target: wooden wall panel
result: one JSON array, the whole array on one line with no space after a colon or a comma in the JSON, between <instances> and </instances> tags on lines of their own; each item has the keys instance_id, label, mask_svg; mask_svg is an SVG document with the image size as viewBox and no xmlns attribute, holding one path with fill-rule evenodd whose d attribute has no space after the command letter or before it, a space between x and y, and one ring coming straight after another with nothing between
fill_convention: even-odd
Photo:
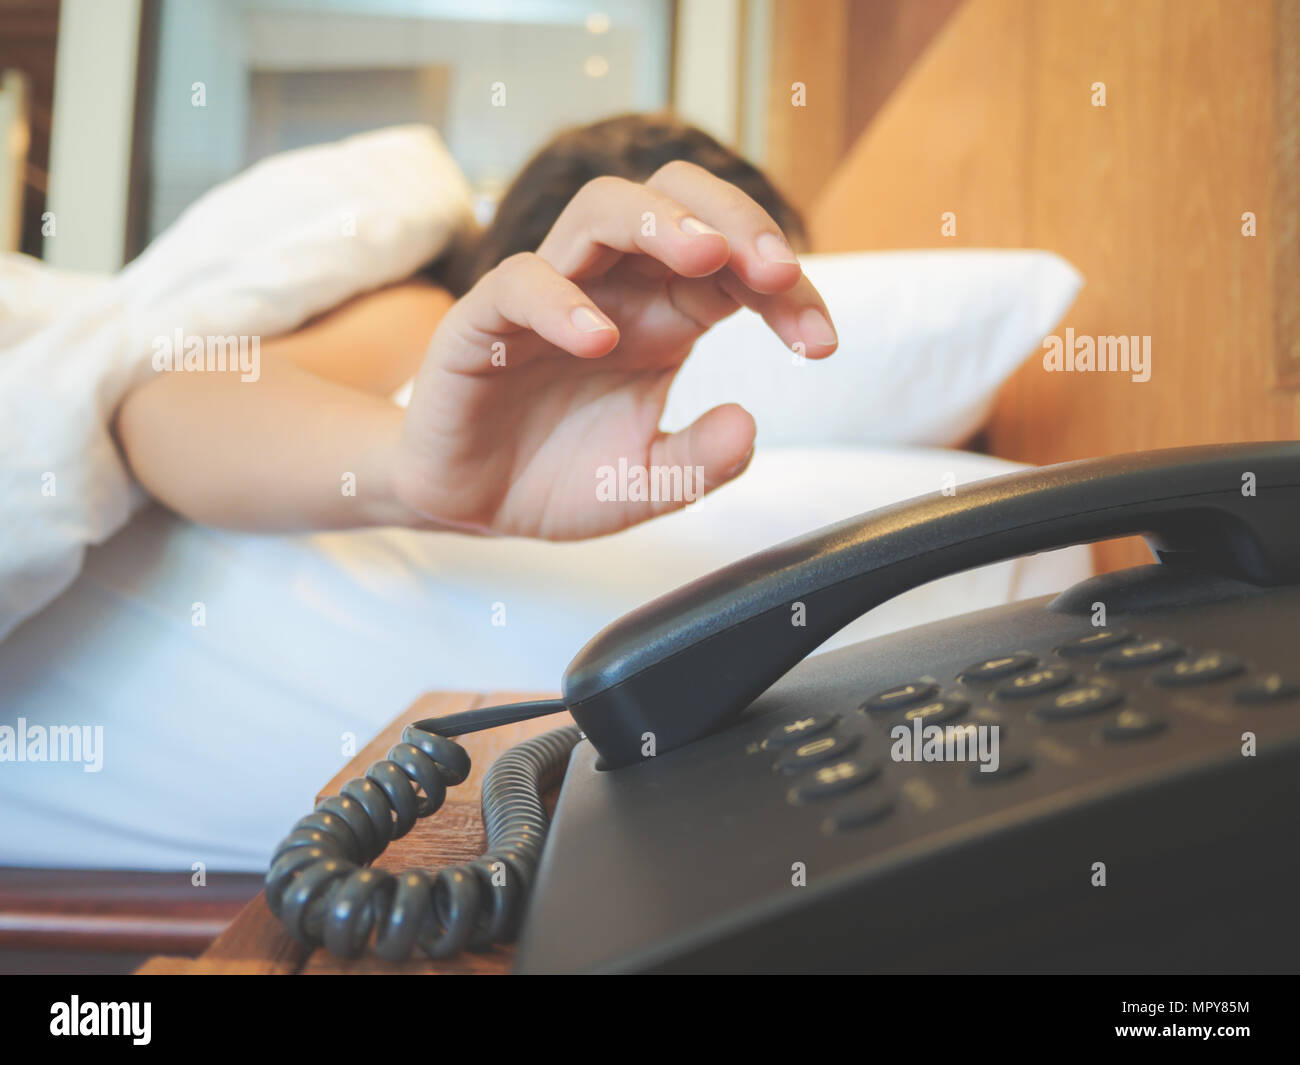
<instances>
[{"instance_id":1,"label":"wooden wall panel","mask_svg":"<svg viewBox=\"0 0 1300 1065\"><path fill-rule=\"evenodd\" d=\"M908 74L823 189L811 213L813 243L819 250L1023 244L1028 235L1026 186L1029 160L1030 19L1035 0L966 1ZM941 237L941 215L950 211L957 214L956 238Z\"/></svg>"},{"instance_id":2,"label":"wooden wall panel","mask_svg":"<svg viewBox=\"0 0 1300 1065\"><path fill-rule=\"evenodd\" d=\"M819 249L956 246L1035 246L1059 252L1083 271L1088 283L1057 333L1151 336L1152 375L1145 384L1119 374L1046 373L1036 352L1004 390L987 438L995 454L1040 463L1161 446L1300 436L1300 393L1280 387L1275 352L1282 308L1300 286L1273 276L1277 243L1274 49L1278 22L1293 0L1141 0L1082 4L1067 0L967 0L894 94L825 189L812 214L813 244ZM1098 557L1106 568L1139 561L1146 551L1129 543L1104 545ZM939 214L957 212L957 237L939 236ZM1242 213L1255 212L1257 236L1242 235ZM1106 107L1092 106L1093 84L1105 82Z\"/></svg>"},{"instance_id":3,"label":"wooden wall panel","mask_svg":"<svg viewBox=\"0 0 1300 1065\"><path fill-rule=\"evenodd\" d=\"M1278 5L1274 68L1277 81L1275 89L1274 138L1274 221L1275 355L1276 376L1279 382L1291 388L1300 387L1300 214L1300 0L1285 0Z\"/></svg>"},{"instance_id":4,"label":"wooden wall panel","mask_svg":"<svg viewBox=\"0 0 1300 1065\"><path fill-rule=\"evenodd\" d=\"M770 34L771 47L766 118L767 139L764 166L797 206L808 209L835 167L963 0L772 0ZM801 81L807 88L806 107L791 106L791 85Z\"/></svg>"},{"instance_id":5,"label":"wooden wall panel","mask_svg":"<svg viewBox=\"0 0 1300 1065\"><path fill-rule=\"evenodd\" d=\"M776 0L772 7L770 73L768 91L766 169L793 203L804 209L811 204L845 149L846 107L845 85L848 56L844 45L848 21L848 0L820 0L816 3ZM792 85L797 82L806 88L803 107L792 104Z\"/></svg>"},{"instance_id":6,"label":"wooden wall panel","mask_svg":"<svg viewBox=\"0 0 1300 1065\"><path fill-rule=\"evenodd\" d=\"M847 50L845 95L845 149L854 142L886 102L895 88L960 4L959 0L848 0L847 26L844 44Z\"/></svg>"}]
</instances>

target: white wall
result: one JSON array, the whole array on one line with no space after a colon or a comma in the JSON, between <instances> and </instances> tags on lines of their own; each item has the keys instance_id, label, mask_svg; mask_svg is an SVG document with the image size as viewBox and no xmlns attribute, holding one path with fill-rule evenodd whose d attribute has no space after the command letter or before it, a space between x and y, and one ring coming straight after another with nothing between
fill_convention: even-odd
<instances>
[{"instance_id":1,"label":"white wall","mask_svg":"<svg viewBox=\"0 0 1300 1065\"><path fill-rule=\"evenodd\" d=\"M55 234L45 236L43 255L53 265L72 269L113 271L123 263L141 0L63 0L60 9L47 208L54 216Z\"/></svg>"},{"instance_id":2,"label":"white wall","mask_svg":"<svg viewBox=\"0 0 1300 1065\"><path fill-rule=\"evenodd\" d=\"M158 36L159 50L153 101L152 143L150 147L151 194L149 232L156 235L206 190L244 168L248 85L243 57L243 36L241 7L226 0L188 0L162 3ZM196 83L202 83L202 95L197 97Z\"/></svg>"},{"instance_id":3,"label":"white wall","mask_svg":"<svg viewBox=\"0 0 1300 1065\"><path fill-rule=\"evenodd\" d=\"M206 189L241 170L249 160L250 71L413 68L441 64L452 70L443 135L474 183L487 186L505 179L557 125L591 120L616 110L654 108L667 102L668 69L662 62L669 40L664 0L319 0L165 0L161 7L150 164L152 194L149 231L156 234ZM57 232L45 240L45 257L53 264L73 269L116 270L123 262L141 0L63 0L58 44L49 202ZM731 74L710 73L708 41L696 54L707 81L699 83L703 100L719 78L729 84L731 124L735 124L735 58L718 57ZM693 0L704 13L715 2L734 16L739 0ZM491 86L505 81L509 104L493 107ZM598 56L607 64L603 77L589 77L586 62ZM604 31L588 30L595 12L606 14ZM192 101L196 81L204 83L205 107Z\"/></svg>"},{"instance_id":4,"label":"white wall","mask_svg":"<svg viewBox=\"0 0 1300 1065\"><path fill-rule=\"evenodd\" d=\"M446 72L445 108L420 120L438 123L451 151L476 187L487 190L504 182L557 126L589 121L618 110L651 109L667 104L668 0L240 0L165 0L163 5L151 164L153 180L150 233L158 233L203 191L247 165L266 145L266 117L249 89L251 76L304 71L339 75L334 88L321 91L340 95L339 122L365 128L414 119L379 96L365 96L366 78L356 79L363 100L351 96L346 72L418 71L438 67ZM192 81L206 82L207 107L197 111L189 103ZM497 106L492 93L494 82L505 83L506 107ZM604 60L603 75L589 76L588 61ZM356 124L358 106L375 108ZM604 14L603 25L592 28L595 14Z\"/></svg>"},{"instance_id":5,"label":"white wall","mask_svg":"<svg viewBox=\"0 0 1300 1065\"><path fill-rule=\"evenodd\" d=\"M675 65L674 106L680 117L704 129L723 143L735 147L738 141L740 112L739 89L741 21L741 0L679 0Z\"/></svg>"}]
</instances>

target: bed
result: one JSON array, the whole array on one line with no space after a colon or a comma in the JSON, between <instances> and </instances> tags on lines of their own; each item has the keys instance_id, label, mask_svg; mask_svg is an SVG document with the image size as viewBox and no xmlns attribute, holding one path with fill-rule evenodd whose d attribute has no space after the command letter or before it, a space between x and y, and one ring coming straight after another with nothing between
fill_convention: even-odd
<instances>
[{"instance_id":1,"label":"bed","mask_svg":"<svg viewBox=\"0 0 1300 1065\"><path fill-rule=\"evenodd\" d=\"M417 539L386 531L362 542L324 536L274 544L183 526L154 508L137 514L132 536L92 551L84 581L0 647L15 684L56 682L52 706L115 698L86 679L129 645L155 649L154 667L202 676L202 698L171 708L177 726L154 738L148 757L174 760L176 809L160 809L156 795L138 797L156 836L135 840L134 869L176 869L178 819L224 796L186 790L214 728L250 752L241 787L249 800L284 789L307 795L422 687L554 689L554 667L602 622L662 588L753 548L884 500L953 470L964 480L998 471L1005 461L1044 462L1164 445L1300 435L1300 355L1295 304L1297 197L1297 6L1283 3L1089 6L1027 0L968 0L952 6L834 169L823 167L806 201L819 252L942 246L1051 248L1078 266L1089 282L1062 325L1086 334L1150 334L1155 355L1150 382L1048 374L1032 358L1006 382L978 437L989 455L917 451L906 460L864 445L821 456L822 477L801 477L798 449L768 452L716 511L689 513L658 543L629 541L545 560L481 543L434 555ZM843 634L844 640L1013 597L1055 590L1090 571L1085 548L1050 562L1003 566L966 583L928 590L902 614L878 614ZM213 847L187 857L205 870L254 870L278 813L250 800ZM38 811L25 840L27 863L47 868L69 863L39 849L41 815L66 823L70 810L82 815L81 865L111 860L94 820L95 794L74 789L56 805ZM251 707L248 677L281 691L290 730L311 721L300 753L286 760ZM187 911L190 875L121 873L112 890L144 913L163 907L154 885L169 876L178 913ZM840 155L830 130L845 116L819 114L816 94L805 127L785 125L772 153L807 158L806 129L823 138L822 159ZM41 898L85 874L28 874L2 901L7 910L41 911ZM1101 569L1145 560L1141 545L1126 541L1096 550ZM304 640L266 641L267 624L332 650L307 662L292 657ZM452 601L482 626L442 632L433 619ZM57 942L28 920L23 933L0 930L0 947ZM217 595L185 588L217 556L225 567ZM269 584L281 590L279 612L259 617L248 589ZM804 493L774 515L763 485L793 483ZM199 914L175 944L150 940L147 950L183 953L210 915ZM809 66L796 33L784 41L773 62ZM1091 105L1092 85L1107 84L1106 108ZM798 21L795 4L777 3L776 18ZM408 637L395 646L388 635L400 616ZM194 602L204 602L206 626L191 625ZM54 630L79 634L61 654ZM505 625L490 624L496 604L506 604ZM952 236L940 232L945 211L956 217ZM617 580L585 580L596 565ZM903 481L863 474L893 468ZM103 908L83 894L70 907Z\"/></svg>"}]
</instances>

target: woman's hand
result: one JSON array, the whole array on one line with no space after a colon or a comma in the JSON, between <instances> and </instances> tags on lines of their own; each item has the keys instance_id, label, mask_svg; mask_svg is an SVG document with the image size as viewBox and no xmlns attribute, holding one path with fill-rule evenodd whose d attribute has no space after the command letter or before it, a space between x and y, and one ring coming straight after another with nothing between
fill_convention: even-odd
<instances>
[{"instance_id":1,"label":"woman's hand","mask_svg":"<svg viewBox=\"0 0 1300 1065\"><path fill-rule=\"evenodd\" d=\"M821 298L803 274L785 238L766 212L741 191L691 163L673 161L642 185L608 176L586 184L564 210L537 253L513 256L486 275L442 318L418 376L396 450L392 489L400 503L431 523L492 533L560 540L607 534L683 505L741 473L752 451L755 429L751 415L734 403L714 408L680 433L663 434L658 427L671 381L700 334L743 305L756 310L789 347L815 360L833 352L838 342ZM621 462L628 471L658 469L675 499L608 498Z\"/></svg>"}]
</instances>

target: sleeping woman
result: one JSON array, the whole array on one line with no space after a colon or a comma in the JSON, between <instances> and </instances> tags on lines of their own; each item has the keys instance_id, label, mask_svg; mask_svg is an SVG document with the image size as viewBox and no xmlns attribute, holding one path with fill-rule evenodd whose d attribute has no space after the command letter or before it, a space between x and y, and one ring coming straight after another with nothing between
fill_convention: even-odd
<instances>
[{"instance_id":1,"label":"sleeping woman","mask_svg":"<svg viewBox=\"0 0 1300 1065\"><path fill-rule=\"evenodd\" d=\"M510 186L487 230L469 235L419 276L352 300L289 334L262 344L261 379L250 389L233 374L160 374L129 393L116 414L117 438L137 479L164 505L200 523L254 530L311 530L387 525L564 540L608 534L683 505L681 500L600 502L594 489L596 469L605 465L702 469L706 492L741 474L752 453L756 425L735 403L715 407L679 433L664 434L658 427L673 377L702 333L743 305L756 311L787 345L814 360L832 354L838 341L824 302L802 273L794 248L804 240L799 216L759 171L700 130L660 116L624 116L563 133L539 151ZM414 387L406 411L388 398L414 376ZM341 470L356 473L355 496L339 492Z\"/></svg>"}]
</instances>

